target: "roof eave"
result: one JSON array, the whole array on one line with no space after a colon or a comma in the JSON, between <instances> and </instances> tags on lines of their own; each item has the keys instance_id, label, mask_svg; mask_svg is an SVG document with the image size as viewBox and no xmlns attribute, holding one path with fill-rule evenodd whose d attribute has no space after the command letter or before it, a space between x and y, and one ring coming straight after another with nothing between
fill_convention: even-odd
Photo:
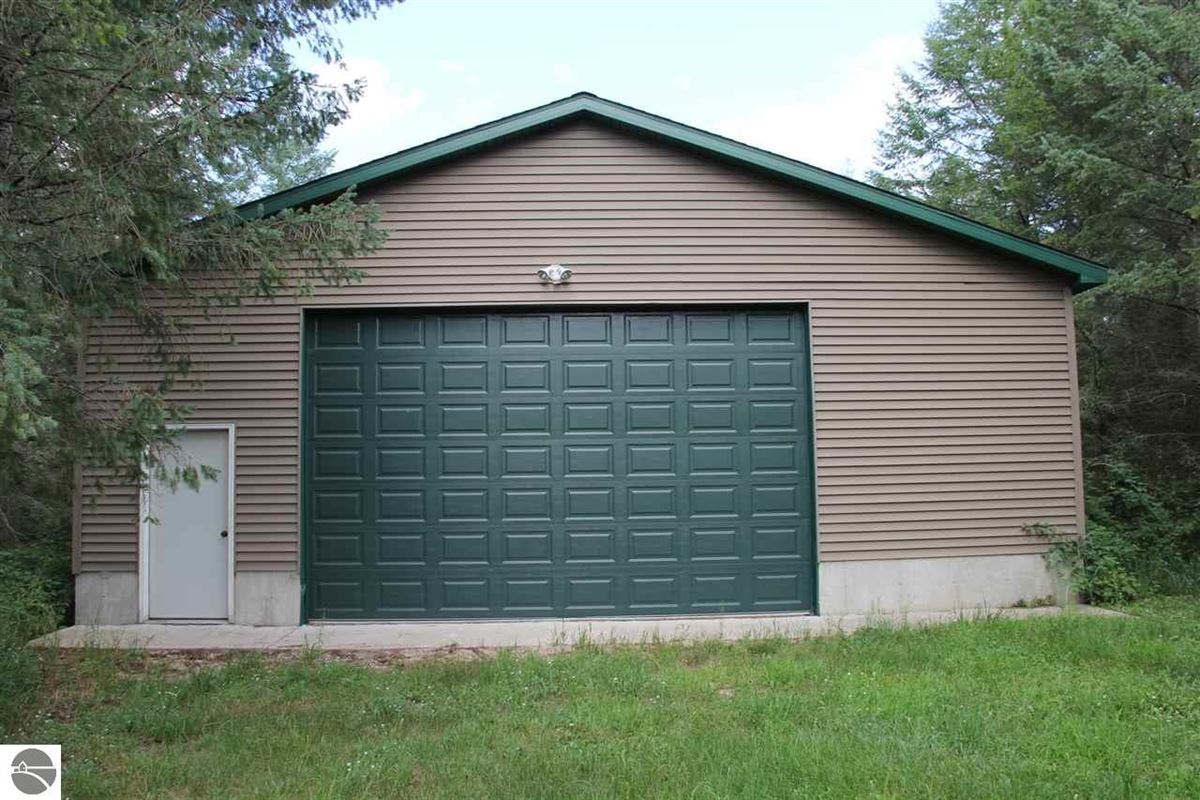
<instances>
[{"instance_id":1,"label":"roof eave","mask_svg":"<svg viewBox=\"0 0 1200 800\"><path fill-rule=\"evenodd\" d=\"M307 205L333 196L353 188L359 188L425 166L487 146L494 146L512 137L531 133L552 123L586 112L586 95L574 95L568 98L455 133L306 183L239 206L236 211L244 218L269 216L285 209Z\"/></svg>"}]
</instances>

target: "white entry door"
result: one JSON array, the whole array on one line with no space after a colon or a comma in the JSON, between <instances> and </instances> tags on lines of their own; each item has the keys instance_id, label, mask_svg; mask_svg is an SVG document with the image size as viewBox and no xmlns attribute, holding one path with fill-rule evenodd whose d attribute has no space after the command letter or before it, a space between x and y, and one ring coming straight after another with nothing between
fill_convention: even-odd
<instances>
[{"instance_id":1,"label":"white entry door","mask_svg":"<svg viewBox=\"0 0 1200 800\"><path fill-rule=\"evenodd\" d=\"M202 480L198 491L182 483L173 489L151 478L147 499L148 509L143 509L146 553L143 563L146 568L145 617L161 620L224 620L229 618L229 569L232 541L230 526L231 493L230 466L232 432L222 429L188 429L176 439L179 449L177 457L182 463L215 468L219 474L216 480Z\"/></svg>"}]
</instances>

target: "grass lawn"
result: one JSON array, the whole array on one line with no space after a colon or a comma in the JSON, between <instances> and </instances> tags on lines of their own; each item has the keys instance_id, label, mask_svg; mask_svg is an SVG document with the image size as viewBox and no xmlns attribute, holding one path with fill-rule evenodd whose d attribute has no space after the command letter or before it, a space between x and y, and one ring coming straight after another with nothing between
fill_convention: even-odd
<instances>
[{"instance_id":1,"label":"grass lawn","mask_svg":"<svg viewBox=\"0 0 1200 800\"><path fill-rule=\"evenodd\" d=\"M158 797L724 797L1047 797L1200 797L1200 601L1167 598L1142 606L1132 620L1074 616L1023 621L985 620L917 630L868 630L849 637L801 642L761 640L731 644L604 648L589 646L559 655L514 654L386 666L331 661L315 653L281 662L252 657L182 671L168 660L94 652L53 658L41 713L25 722L19 740L63 743L67 796L75 798Z\"/></svg>"}]
</instances>

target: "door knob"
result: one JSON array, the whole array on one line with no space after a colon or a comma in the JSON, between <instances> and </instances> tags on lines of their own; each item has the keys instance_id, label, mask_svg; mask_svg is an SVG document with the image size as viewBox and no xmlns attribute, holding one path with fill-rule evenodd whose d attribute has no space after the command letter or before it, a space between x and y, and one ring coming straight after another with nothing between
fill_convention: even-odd
<instances>
[{"instance_id":1,"label":"door knob","mask_svg":"<svg viewBox=\"0 0 1200 800\"><path fill-rule=\"evenodd\" d=\"M228 536L228 530L222 530L219 535L223 538L227 538Z\"/></svg>"}]
</instances>

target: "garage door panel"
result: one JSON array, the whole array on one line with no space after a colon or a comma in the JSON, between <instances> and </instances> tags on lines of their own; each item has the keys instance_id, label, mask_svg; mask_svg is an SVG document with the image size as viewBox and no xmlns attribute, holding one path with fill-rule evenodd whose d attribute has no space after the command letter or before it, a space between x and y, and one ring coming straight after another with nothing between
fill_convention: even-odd
<instances>
[{"instance_id":1,"label":"garage door panel","mask_svg":"<svg viewBox=\"0 0 1200 800\"><path fill-rule=\"evenodd\" d=\"M406 575L391 571L347 572L322 576L310 589L323 604L326 619L357 619L372 609L383 616L410 617L479 618L501 616L588 616L601 615L794 611L804 603L809 592L811 564L801 563L786 571L712 565L681 569L659 565L652 568L620 572L592 564L566 569L529 569L515 575L493 571L456 572L428 569Z\"/></svg>"},{"instance_id":2,"label":"garage door panel","mask_svg":"<svg viewBox=\"0 0 1200 800\"><path fill-rule=\"evenodd\" d=\"M694 310L681 312L464 314L340 313L312 315L306 334L305 493L306 601L311 618L457 618L519 616L741 612L811 609L813 601L813 522L809 476L807 345L802 315L796 311L740 312Z\"/></svg>"}]
</instances>

